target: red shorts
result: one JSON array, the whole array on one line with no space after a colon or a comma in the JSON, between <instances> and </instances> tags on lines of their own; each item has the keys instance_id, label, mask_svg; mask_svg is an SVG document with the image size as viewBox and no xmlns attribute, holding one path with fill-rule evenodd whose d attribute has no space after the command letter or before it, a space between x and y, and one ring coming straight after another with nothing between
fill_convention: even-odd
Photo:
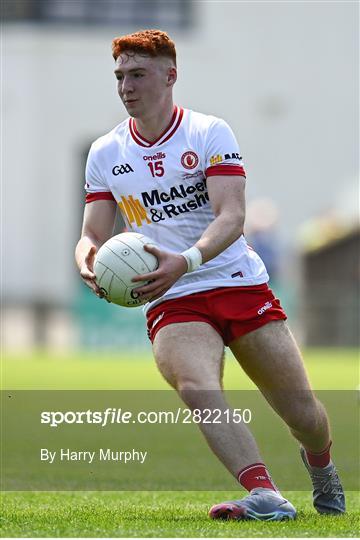
<instances>
[{"instance_id":1,"label":"red shorts","mask_svg":"<svg viewBox=\"0 0 360 540\"><path fill-rule=\"evenodd\" d=\"M226 346L235 339L264 325L273 320L285 320L287 317L282 307L267 284L253 286L235 287L223 287L164 301L150 310L147 314L147 325L149 338L153 342L157 332L163 327L170 324L195 321L204 322L212 326L221 336Z\"/></svg>"}]
</instances>

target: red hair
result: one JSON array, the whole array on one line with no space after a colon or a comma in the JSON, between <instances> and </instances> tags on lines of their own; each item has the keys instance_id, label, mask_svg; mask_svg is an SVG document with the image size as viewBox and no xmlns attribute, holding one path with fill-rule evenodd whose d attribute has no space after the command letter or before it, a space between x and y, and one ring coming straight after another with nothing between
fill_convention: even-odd
<instances>
[{"instance_id":1,"label":"red hair","mask_svg":"<svg viewBox=\"0 0 360 540\"><path fill-rule=\"evenodd\" d=\"M131 34L119 37L113 39L112 44L112 54L114 59L116 60L120 54L128 52L156 57L161 56L171 58L176 66L176 51L174 42L170 38L167 33L160 30L143 30Z\"/></svg>"}]
</instances>

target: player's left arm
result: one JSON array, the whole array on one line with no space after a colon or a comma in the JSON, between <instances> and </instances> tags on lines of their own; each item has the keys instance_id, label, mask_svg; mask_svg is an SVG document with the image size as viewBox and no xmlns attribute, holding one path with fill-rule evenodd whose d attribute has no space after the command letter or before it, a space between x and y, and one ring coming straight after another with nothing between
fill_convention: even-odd
<instances>
[{"instance_id":1,"label":"player's left arm","mask_svg":"<svg viewBox=\"0 0 360 540\"><path fill-rule=\"evenodd\" d=\"M215 216L215 220L211 222L195 245L200 251L202 255L202 263L209 261L218 255L233 243L243 234L243 230L245 217L245 185L246 181L243 176L212 176L207 179L207 185L210 202Z\"/></svg>"},{"instance_id":2,"label":"player's left arm","mask_svg":"<svg viewBox=\"0 0 360 540\"><path fill-rule=\"evenodd\" d=\"M241 176L219 176L208 177L207 184L209 198L215 217L212 223L208 226L194 246L200 251L202 258L202 263L209 261L221 253L242 235L245 216L245 178ZM145 246L146 250L154 254L159 259L159 266L157 270L151 273L134 278L133 281L149 280L151 283L137 289L139 293L153 300L162 296L188 269L187 261L183 255L166 252L152 246Z\"/></svg>"}]
</instances>

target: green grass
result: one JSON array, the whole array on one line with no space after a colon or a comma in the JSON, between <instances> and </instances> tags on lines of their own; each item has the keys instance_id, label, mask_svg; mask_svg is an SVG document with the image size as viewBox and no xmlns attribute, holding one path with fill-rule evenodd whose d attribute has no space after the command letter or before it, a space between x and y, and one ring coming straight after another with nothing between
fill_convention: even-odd
<instances>
[{"instance_id":1,"label":"green grass","mask_svg":"<svg viewBox=\"0 0 360 540\"><path fill-rule=\"evenodd\" d=\"M226 492L64 492L9 492L2 495L1 535L5 537L341 537L359 537L359 494L350 490L347 494L347 514L339 517L320 516L313 510L310 492L284 492L298 509L298 519L293 522L272 523L244 522L215 522L208 519L207 513L210 506L219 501L242 495ZM26 356L10 356L4 360L2 370L3 387L9 389L168 389L148 355L145 359L129 354L125 360L114 354L105 356L104 354L58 356L39 353ZM308 350L305 355L306 366L315 389L354 389L358 384L358 358L355 350ZM225 388L230 389L249 389L254 388L229 354L225 372Z\"/></svg>"},{"instance_id":2,"label":"green grass","mask_svg":"<svg viewBox=\"0 0 360 540\"><path fill-rule=\"evenodd\" d=\"M132 354L124 355L113 353L69 354L65 355L41 353L22 355L9 355L3 359L2 376L2 387L9 389L108 389L150 389L157 390L170 388L162 378L157 369L150 353L143 355ZM355 389L359 383L358 355L356 350L331 349L307 350L305 356L306 366L314 388L321 390L344 389ZM255 387L239 367L231 353L227 351L224 384L226 389L251 389Z\"/></svg>"},{"instance_id":3,"label":"green grass","mask_svg":"<svg viewBox=\"0 0 360 540\"><path fill-rule=\"evenodd\" d=\"M3 536L14 537L204 537L358 537L359 531L358 497L354 492L348 493L348 514L338 517L320 516L312 509L309 493L291 492L284 493L297 507L299 512L297 520L290 522L220 522L210 520L207 516L208 509L213 504L229 497L229 493L189 492L162 492L82 493L9 493L4 498L6 503L2 518Z\"/></svg>"}]
</instances>

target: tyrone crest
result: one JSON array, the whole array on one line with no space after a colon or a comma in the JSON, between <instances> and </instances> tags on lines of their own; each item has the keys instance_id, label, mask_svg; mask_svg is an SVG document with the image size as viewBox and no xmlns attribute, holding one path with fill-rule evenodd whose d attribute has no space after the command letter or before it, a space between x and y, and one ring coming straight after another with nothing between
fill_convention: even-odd
<instances>
[{"instance_id":1,"label":"tyrone crest","mask_svg":"<svg viewBox=\"0 0 360 540\"><path fill-rule=\"evenodd\" d=\"M196 153L192 151L186 151L181 157L181 163L184 168L190 170L190 169L194 169L198 164L199 163L199 159Z\"/></svg>"}]
</instances>

